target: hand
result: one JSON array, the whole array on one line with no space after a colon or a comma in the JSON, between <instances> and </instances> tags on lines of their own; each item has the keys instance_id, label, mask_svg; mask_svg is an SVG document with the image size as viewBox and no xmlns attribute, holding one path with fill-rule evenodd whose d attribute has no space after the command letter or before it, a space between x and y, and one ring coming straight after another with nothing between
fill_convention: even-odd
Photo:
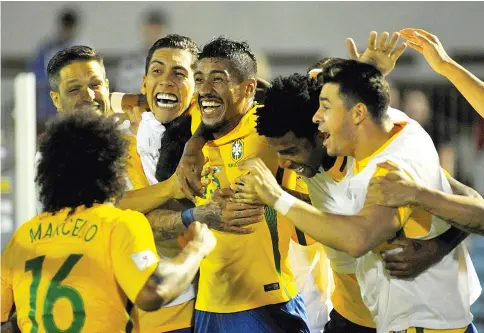
<instances>
[{"instance_id":1,"label":"hand","mask_svg":"<svg viewBox=\"0 0 484 333\"><path fill-rule=\"evenodd\" d=\"M419 53L423 54L426 60L435 72L443 75L446 65L452 62L452 59L447 54L439 40L436 36L429 33L424 30L420 29L407 28L400 31L402 37L407 40L408 45Z\"/></svg>"},{"instance_id":2,"label":"hand","mask_svg":"<svg viewBox=\"0 0 484 333\"><path fill-rule=\"evenodd\" d=\"M241 227L260 222L262 222L264 218L264 208L263 204L240 203L231 201L235 194L231 189L223 189L215 191L212 197L212 201L219 203L222 208L222 222L230 228L226 231L232 232L234 230L254 232L255 230L251 228L246 229Z\"/></svg>"},{"instance_id":3,"label":"hand","mask_svg":"<svg viewBox=\"0 0 484 333\"><path fill-rule=\"evenodd\" d=\"M260 206L231 202L230 198L234 193L229 189L224 189L215 191L210 201L205 205L196 207L194 213L194 218L199 221L208 225L208 227L219 231L240 234L247 234L255 232L254 228L246 228L246 226L255 223L263 222L264 208Z\"/></svg>"},{"instance_id":4,"label":"hand","mask_svg":"<svg viewBox=\"0 0 484 333\"><path fill-rule=\"evenodd\" d=\"M145 111L145 110L138 106L133 106L135 107L127 107L123 109L125 117L124 120L126 120L126 119L130 121L130 132L134 135L136 135L139 127L139 125L142 119L142 115Z\"/></svg>"},{"instance_id":5,"label":"hand","mask_svg":"<svg viewBox=\"0 0 484 333\"><path fill-rule=\"evenodd\" d=\"M424 240L406 239L397 239L390 244L396 246L400 251L391 250L386 252L383 252L382 255L386 268L391 276L404 279L414 278L442 259L442 255L440 254L438 245L436 240Z\"/></svg>"},{"instance_id":6,"label":"hand","mask_svg":"<svg viewBox=\"0 0 484 333\"><path fill-rule=\"evenodd\" d=\"M231 201L238 203L241 203L257 205L262 205L264 204L262 200L259 196L254 187L249 177L251 177L250 175L246 175L240 177L236 179L235 183L230 186L230 188L234 193L231 198Z\"/></svg>"},{"instance_id":7,"label":"hand","mask_svg":"<svg viewBox=\"0 0 484 333\"><path fill-rule=\"evenodd\" d=\"M203 197L203 189L201 181L201 176L203 165L207 162L202 151L203 145L201 148L197 141L191 139L186 143L184 151L175 173L177 177L181 190L184 194L184 196L194 202L195 202L195 196Z\"/></svg>"},{"instance_id":8,"label":"hand","mask_svg":"<svg viewBox=\"0 0 484 333\"><path fill-rule=\"evenodd\" d=\"M379 205L397 208L409 205L413 205L417 204L416 197L418 190L418 185L400 168L389 161L377 165L390 171L387 175L374 178L370 181L367 200L375 203Z\"/></svg>"},{"instance_id":9,"label":"hand","mask_svg":"<svg viewBox=\"0 0 484 333\"><path fill-rule=\"evenodd\" d=\"M216 244L216 239L212 233L205 224L201 224L200 222L193 222L185 232L181 233L178 237L178 241L179 245L183 248L191 243L199 249L205 258L214 248Z\"/></svg>"},{"instance_id":10,"label":"hand","mask_svg":"<svg viewBox=\"0 0 484 333\"><path fill-rule=\"evenodd\" d=\"M271 207L273 207L283 191L273 174L260 158L253 158L238 163L239 169L249 171L249 173L242 178L245 185L241 188L242 191L247 190L247 194L252 194L256 193L262 202Z\"/></svg>"},{"instance_id":11,"label":"hand","mask_svg":"<svg viewBox=\"0 0 484 333\"><path fill-rule=\"evenodd\" d=\"M352 38L346 38L346 44L350 59L373 65L379 69L383 76L386 76L393 70L398 59L404 52L408 44L403 43L397 48L395 48L399 39L400 35L398 32L393 33L392 37L388 43L387 40L389 36L388 32L382 32L377 45L377 32L371 31L369 36L367 49L361 54L358 53L356 46Z\"/></svg>"}]
</instances>

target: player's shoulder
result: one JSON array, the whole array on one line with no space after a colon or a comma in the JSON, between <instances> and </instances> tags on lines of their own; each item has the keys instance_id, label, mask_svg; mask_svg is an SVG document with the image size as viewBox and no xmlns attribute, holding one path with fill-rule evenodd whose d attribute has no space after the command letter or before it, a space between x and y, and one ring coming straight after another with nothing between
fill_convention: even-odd
<instances>
[{"instance_id":1,"label":"player's shoulder","mask_svg":"<svg viewBox=\"0 0 484 333\"><path fill-rule=\"evenodd\" d=\"M134 229L138 229L149 226L149 223L145 216L142 213L128 209L124 210L114 207L109 207L111 217L110 222L113 228L120 226L129 229L129 230Z\"/></svg>"},{"instance_id":2,"label":"player's shoulder","mask_svg":"<svg viewBox=\"0 0 484 333\"><path fill-rule=\"evenodd\" d=\"M102 219L113 224L124 223L131 221L147 220L142 213L128 209L124 210L114 206L110 205L99 205L96 209L91 212L96 215L97 215Z\"/></svg>"},{"instance_id":3,"label":"player's shoulder","mask_svg":"<svg viewBox=\"0 0 484 333\"><path fill-rule=\"evenodd\" d=\"M24 248L29 247L29 244L31 244L31 235L33 232L35 233L39 225L42 221L42 219L52 215L48 213L42 213L37 215L31 219L23 223L14 233L5 248L5 252L8 249L13 250L17 248Z\"/></svg>"}]
</instances>

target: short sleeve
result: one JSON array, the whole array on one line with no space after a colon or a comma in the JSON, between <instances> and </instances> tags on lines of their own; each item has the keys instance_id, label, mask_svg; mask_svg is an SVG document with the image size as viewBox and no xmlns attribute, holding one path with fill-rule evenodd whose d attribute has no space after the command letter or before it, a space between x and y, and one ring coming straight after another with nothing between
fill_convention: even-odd
<instances>
[{"instance_id":1,"label":"short sleeve","mask_svg":"<svg viewBox=\"0 0 484 333\"><path fill-rule=\"evenodd\" d=\"M111 256L115 277L121 287L131 301L134 302L140 291L158 266L159 258L157 254L152 231L149 222L143 214L136 212L127 210L113 228L111 235Z\"/></svg>"},{"instance_id":2,"label":"short sleeve","mask_svg":"<svg viewBox=\"0 0 484 333\"><path fill-rule=\"evenodd\" d=\"M12 237L6 246L2 254L1 259L1 322L5 322L9 320L9 315L14 305L13 291L12 284L13 286L12 266L12 258L15 258L13 251L14 237Z\"/></svg>"}]
</instances>

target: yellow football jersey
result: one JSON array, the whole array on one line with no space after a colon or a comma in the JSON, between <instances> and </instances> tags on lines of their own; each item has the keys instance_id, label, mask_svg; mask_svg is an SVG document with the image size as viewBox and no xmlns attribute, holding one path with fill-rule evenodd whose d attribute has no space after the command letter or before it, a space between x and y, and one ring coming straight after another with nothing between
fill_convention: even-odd
<instances>
[{"instance_id":1,"label":"yellow football jersey","mask_svg":"<svg viewBox=\"0 0 484 333\"><path fill-rule=\"evenodd\" d=\"M251 225L255 230L253 234L241 235L212 230L217 240L217 248L201 263L196 309L209 312L228 313L252 309L266 305L289 301L298 293L294 278L289 266L288 254L292 228L290 223L273 209L266 206L264 221ZM247 173L236 166L239 162L254 157L260 157L275 175L277 168L277 153L257 133L255 127L255 106L242 118L237 126L228 134L205 145L204 153L208 160L208 165L213 168L212 181L206 192L205 199L198 198L196 206L206 204L216 188L228 188L238 177ZM196 130L200 122L200 112L192 115L192 130Z\"/></svg>"},{"instance_id":2,"label":"yellow football jersey","mask_svg":"<svg viewBox=\"0 0 484 333\"><path fill-rule=\"evenodd\" d=\"M149 223L141 213L128 210L123 211L107 204L97 204L90 208L80 207L72 214L68 215L68 208L55 214L43 213L22 225L14 234L2 254L2 268L1 285L2 297L1 322L7 321L9 313L15 304L19 328L25 332L124 332L131 325L127 311L130 302L134 302L139 292L156 268L158 263L153 236Z\"/></svg>"}]
</instances>

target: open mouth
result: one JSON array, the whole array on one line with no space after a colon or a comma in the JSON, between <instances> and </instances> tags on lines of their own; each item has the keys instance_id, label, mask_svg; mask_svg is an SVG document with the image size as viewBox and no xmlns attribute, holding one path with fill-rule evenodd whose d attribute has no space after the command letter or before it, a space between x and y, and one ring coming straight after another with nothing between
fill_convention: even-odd
<instances>
[{"instance_id":1,"label":"open mouth","mask_svg":"<svg viewBox=\"0 0 484 333\"><path fill-rule=\"evenodd\" d=\"M178 103L178 98L176 95L168 93L157 93L155 99L156 97L156 105L161 108L165 108L167 109L174 108Z\"/></svg>"},{"instance_id":2,"label":"open mouth","mask_svg":"<svg viewBox=\"0 0 484 333\"><path fill-rule=\"evenodd\" d=\"M201 100L200 105L201 110L203 114L209 115L213 114L216 111L221 107L222 107L222 103L219 101L217 100L207 99L205 100Z\"/></svg>"},{"instance_id":3,"label":"open mouth","mask_svg":"<svg viewBox=\"0 0 484 333\"><path fill-rule=\"evenodd\" d=\"M325 147L328 143L328 141L331 135L327 132L322 132L321 135L322 139L322 143Z\"/></svg>"}]
</instances>

